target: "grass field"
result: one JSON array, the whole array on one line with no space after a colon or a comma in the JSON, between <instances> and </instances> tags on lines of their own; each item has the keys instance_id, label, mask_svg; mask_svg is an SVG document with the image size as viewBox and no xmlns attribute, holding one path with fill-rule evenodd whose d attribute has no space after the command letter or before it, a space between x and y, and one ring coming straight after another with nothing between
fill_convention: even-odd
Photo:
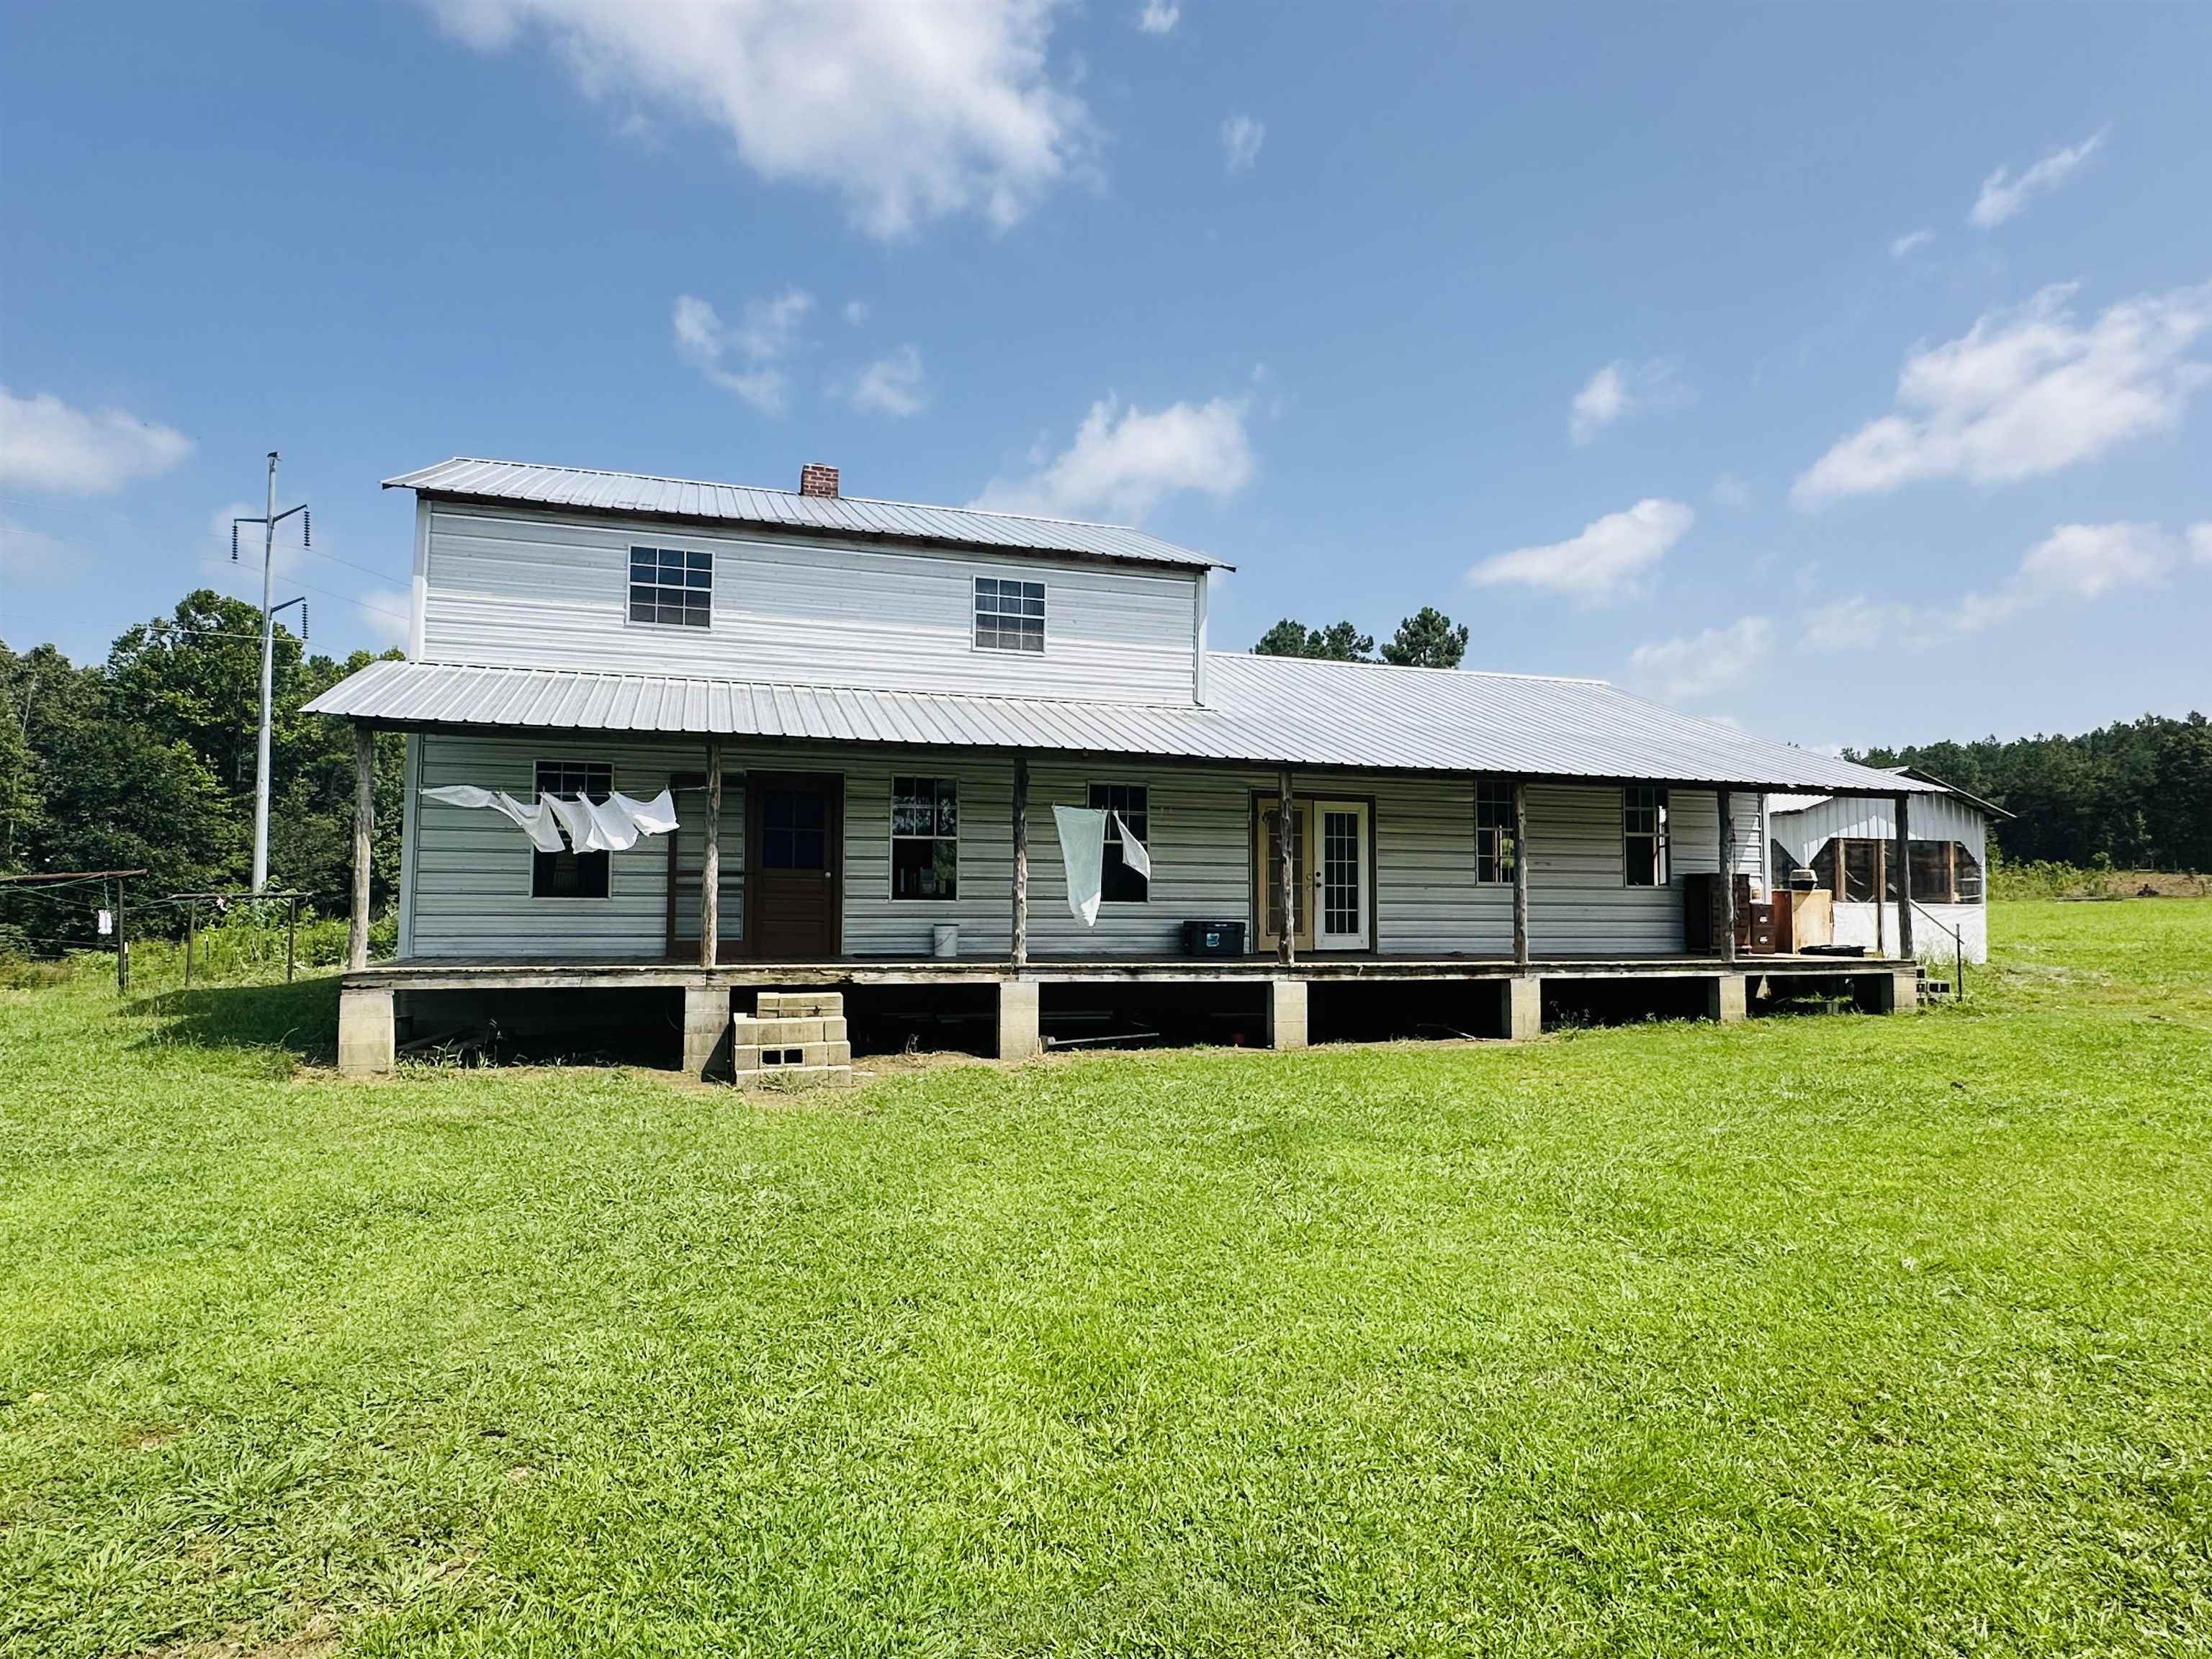
<instances>
[{"instance_id":1,"label":"grass field","mask_svg":"<svg viewBox=\"0 0 2212 1659\"><path fill-rule=\"evenodd\" d=\"M2212 902L2002 905L1998 962L1963 1009L1600 1030L1535 1045L1151 1054L921 1070L847 1096L763 1102L646 1073L418 1071L356 1085L300 1063L331 1043L331 982L158 994L122 1007L96 983L0 994L0 1653L2204 1653L2212 1631Z\"/></svg>"}]
</instances>

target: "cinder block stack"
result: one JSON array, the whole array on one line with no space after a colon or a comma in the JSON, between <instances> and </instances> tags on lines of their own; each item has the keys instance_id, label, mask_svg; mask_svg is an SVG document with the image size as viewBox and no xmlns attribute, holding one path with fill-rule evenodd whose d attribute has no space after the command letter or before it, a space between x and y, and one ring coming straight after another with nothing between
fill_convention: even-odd
<instances>
[{"instance_id":1,"label":"cinder block stack","mask_svg":"<svg viewBox=\"0 0 2212 1659\"><path fill-rule=\"evenodd\" d=\"M851 1051L841 992L759 992L753 1015L733 1015L731 1054L734 1079L740 1084L774 1081L793 1086L846 1086L852 1082Z\"/></svg>"}]
</instances>

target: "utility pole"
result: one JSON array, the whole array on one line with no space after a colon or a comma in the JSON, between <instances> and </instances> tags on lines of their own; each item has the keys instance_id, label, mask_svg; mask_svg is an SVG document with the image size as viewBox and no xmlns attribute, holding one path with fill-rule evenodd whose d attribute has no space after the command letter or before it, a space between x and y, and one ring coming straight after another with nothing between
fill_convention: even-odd
<instances>
[{"instance_id":1,"label":"utility pole","mask_svg":"<svg viewBox=\"0 0 2212 1659\"><path fill-rule=\"evenodd\" d=\"M267 883L273 676L273 629L275 612L298 603L305 614L305 598L273 605L273 543L276 524L296 513L302 516L303 546L311 546L311 523L304 502L278 514L275 507L275 480L279 454L273 451L267 454L266 514L260 519L234 518L232 525L233 561L238 562L237 527L240 524L258 522L264 526L264 586L252 889L256 896L263 892Z\"/></svg>"}]
</instances>

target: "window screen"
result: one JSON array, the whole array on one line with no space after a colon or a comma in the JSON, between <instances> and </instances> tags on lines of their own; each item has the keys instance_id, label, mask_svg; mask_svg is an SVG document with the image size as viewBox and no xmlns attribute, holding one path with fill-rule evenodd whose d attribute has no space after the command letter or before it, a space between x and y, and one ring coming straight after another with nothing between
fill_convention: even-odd
<instances>
[{"instance_id":1,"label":"window screen","mask_svg":"<svg viewBox=\"0 0 2212 1659\"><path fill-rule=\"evenodd\" d=\"M957 897L957 780L903 775L893 779L891 839L892 897L896 900L949 900Z\"/></svg>"},{"instance_id":2,"label":"window screen","mask_svg":"<svg viewBox=\"0 0 2212 1659\"><path fill-rule=\"evenodd\" d=\"M1476 785L1475 813L1478 883L1493 884L1508 883L1513 879L1515 852L1513 842L1513 787L1508 782L1479 781Z\"/></svg>"},{"instance_id":3,"label":"window screen","mask_svg":"<svg viewBox=\"0 0 2212 1659\"><path fill-rule=\"evenodd\" d=\"M980 648L1040 653L1044 650L1045 586L1042 582L978 577L975 580L975 644Z\"/></svg>"},{"instance_id":4,"label":"window screen","mask_svg":"<svg viewBox=\"0 0 2212 1659\"><path fill-rule=\"evenodd\" d=\"M605 851L579 853L568 847L557 853L533 852L532 893L534 897L605 898L610 892L611 855ZM535 768L535 787L538 799L551 794L584 798L604 803L612 793L611 765L605 763L539 762Z\"/></svg>"},{"instance_id":5,"label":"window screen","mask_svg":"<svg viewBox=\"0 0 2212 1659\"><path fill-rule=\"evenodd\" d=\"M1669 883L1667 793L1662 787L1632 787L1624 791L1624 842L1626 884L1632 886L1666 886Z\"/></svg>"},{"instance_id":6,"label":"window screen","mask_svg":"<svg viewBox=\"0 0 2212 1659\"><path fill-rule=\"evenodd\" d=\"M709 552L635 547L630 550L629 616L631 622L706 628L711 624L713 556Z\"/></svg>"},{"instance_id":7,"label":"window screen","mask_svg":"<svg viewBox=\"0 0 2212 1659\"><path fill-rule=\"evenodd\" d=\"M1117 815L1148 854L1152 845L1146 786L1091 784L1088 802L1090 808ZM1149 896L1149 878L1127 866L1124 860L1121 838L1114 818L1109 817L1106 824L1103 874L1103 900L1110 902L1146 902Z\"/></svg>"}]
</instances>

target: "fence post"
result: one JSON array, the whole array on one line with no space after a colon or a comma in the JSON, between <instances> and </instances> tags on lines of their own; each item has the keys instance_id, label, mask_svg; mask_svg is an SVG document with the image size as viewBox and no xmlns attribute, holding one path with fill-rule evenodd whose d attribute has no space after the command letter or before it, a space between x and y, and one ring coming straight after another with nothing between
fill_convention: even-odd
<instances>
[{"instance_id":1,"label":"fence post","mask_svg":"<svg viewBox=\"0 0 2212 1659\"><path fill-rule=\"evenodd\" d=\"M288 909L286 979L288 984L293 981L295 975L296 921L298 902L297 896L287 899Z\"/></svg>"},{"instance_id":2,"label":"fence post","mask_svg":"<svg viewBox=\"0 0 2212 1659\"><path fill-rule=\"evenodd\" d=\"M117 951L117 980L118 993L126 993L129 988L128 939L124 878L118 875L116 879L115 909L114 925Z\"/></svg>"},{"instance_id":3,"label":"fence post","mask_svg":"<svg viewBox=\"0 0 2212 1659\"><path fill-rule=\"evenodd\" d=\"M189 988L192 980L197 927L197 900L188 901L186 946L185 962L185 985Z\"/></svg>"}]
</instances>

